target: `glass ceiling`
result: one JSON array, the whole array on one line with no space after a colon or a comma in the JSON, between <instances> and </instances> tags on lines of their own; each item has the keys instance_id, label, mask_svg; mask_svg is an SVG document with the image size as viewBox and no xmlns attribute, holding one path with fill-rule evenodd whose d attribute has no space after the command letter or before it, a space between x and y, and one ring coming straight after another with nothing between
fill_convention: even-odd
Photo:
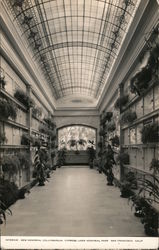
<instances>
[{"instance_id":1,"label":"glass ceiling","mask_svg":"<svg viewBox=\"0 0 159 250\"><path fill-rule=\"evenodd\" d=\"M98 98L103 88L112 66L116 59L123 41L139 3L139 0L8 0L9 7L14 15L15 19L20 25L23 35L28 40L28 46L33 50L33 58L38 62L39 66L44 73L48 82L51 86L56 99L73 94L85 95L94 98Z\"/></svg>"}]
</instances>

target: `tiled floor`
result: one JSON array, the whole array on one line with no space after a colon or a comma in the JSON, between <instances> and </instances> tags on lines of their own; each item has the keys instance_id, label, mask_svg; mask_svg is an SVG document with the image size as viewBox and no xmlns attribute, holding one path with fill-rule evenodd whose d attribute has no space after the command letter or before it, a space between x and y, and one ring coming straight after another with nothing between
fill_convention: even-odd
<instances>
[{"instance_id":1,"label":"tiled floor","mask_svg":"<svg viewBox=\"0 0 159 250\"><path fill-rule=\"evenodd\" d=\"M96 237L138 236L145 236L144 233L143 226L140 222L139 219L134 216L127 199L120 198L119 188L106 185L106 179L104 175L100 174L95 170L87 168L70 168L65 168L57 169L44 187L37 186L32 189L30 194L24 200L20 200L14 205L11 208L13 215L7 218L7 224L2 226L2 235L29 236L80 236L87 237L91 236Z\"/></svg>"}]
</instances>

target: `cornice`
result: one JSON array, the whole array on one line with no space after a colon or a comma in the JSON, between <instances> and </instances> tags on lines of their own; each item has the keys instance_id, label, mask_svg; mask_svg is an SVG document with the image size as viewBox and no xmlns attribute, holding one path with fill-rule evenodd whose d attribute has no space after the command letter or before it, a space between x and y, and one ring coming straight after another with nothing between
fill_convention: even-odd
<instances>
[{"instance_id":1,"label":"cornice","mask_svg":"<svg viewBox=\"0 0 159 250\"><path fill-rule=\"evenodd\" d=\"M138 11L136 13L135 19L131 26L127 35L127 40L126 38L124 45L123 43L124 48L124 52L122 47L121 52L120 54L119 52L119 58L116 62L111 75L108 80L105 89L101 98L97 106L100 111L100 112L104 109L108 107L112 96L113 96L116 91L117 94L118 84L122 82L125 77L129 74L132 69L136 64L137 59L143 49L145 45L145 41L144 36L140 36L150 31L156 23L158 19L158 12L156 7L158 7L155 0L151 0L147 1L148 0L144 1L141 1Z\"/></svg>"},{"instance_id":2,"label":"cornice","mask_svg":"<svg viewBox=\"0 0 159 250\"><path fill-rule=\"evenodd\" d=\"M56 110L54 113L55 117L79 117L84 116L88 117L91 116L95 116L99 117L99 113L98 110L94 109L95 110L91 109L93 110L89 109L81 110L74 110L70 109L72 110L65 109L67 110L61 109L63 110Z\"/></svg>"}]
</instances>

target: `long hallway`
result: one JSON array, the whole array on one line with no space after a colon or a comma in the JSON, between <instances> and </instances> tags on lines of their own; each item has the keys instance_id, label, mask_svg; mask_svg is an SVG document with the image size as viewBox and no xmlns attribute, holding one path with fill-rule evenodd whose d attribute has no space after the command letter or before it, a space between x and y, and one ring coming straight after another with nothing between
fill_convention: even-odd
<instances>
[{"instance_id":1,"label":"long hallway","mask_svg":"<svg viewBox=\"0 0 159 250\"><path fill-rule=\"evenodd\" d=\"M2 235L14 236L76 236L87 237L91 236L96 237L114 237L145 236L143 226L138 219L134 216L127 199L120 198L119 188L106 185L106 178L103 174L99 174L96 170L84 167L82 168L69 167L56 170L44 187L35 186L24 200L19 200L11 208L13 214L12 216L8 216L6 225L2 225Z\"/></svg>"}]
</instances>

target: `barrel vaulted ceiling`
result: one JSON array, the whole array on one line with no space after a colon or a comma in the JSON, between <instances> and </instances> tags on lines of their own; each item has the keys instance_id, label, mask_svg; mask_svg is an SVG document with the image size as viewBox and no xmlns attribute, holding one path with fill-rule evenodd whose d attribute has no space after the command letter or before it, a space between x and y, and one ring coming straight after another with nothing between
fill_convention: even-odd
<instances>
[{"instance_id":1,"label":"barrel vaulted ceiling","mask_svg":"<svg viewBox=\"0 0 159 250\"><path fill-rule=\"evenodd\" d=\"M106 83L107 78L116 59L134 16L140 0L8 0L9 7L14 15L14 21L19 23L22 33L22 37L26 38L29 46L33 53L33 59L37 61L40 68L44 73L48 83L51 87L55 99L58 101L69 96L72 96L72 101L77 103L80 102L80 97L84 96L89 99L96 100L100 97L102 91ZM73 96L79 96L76 100Z\"/></svg>"}]
</instances>

